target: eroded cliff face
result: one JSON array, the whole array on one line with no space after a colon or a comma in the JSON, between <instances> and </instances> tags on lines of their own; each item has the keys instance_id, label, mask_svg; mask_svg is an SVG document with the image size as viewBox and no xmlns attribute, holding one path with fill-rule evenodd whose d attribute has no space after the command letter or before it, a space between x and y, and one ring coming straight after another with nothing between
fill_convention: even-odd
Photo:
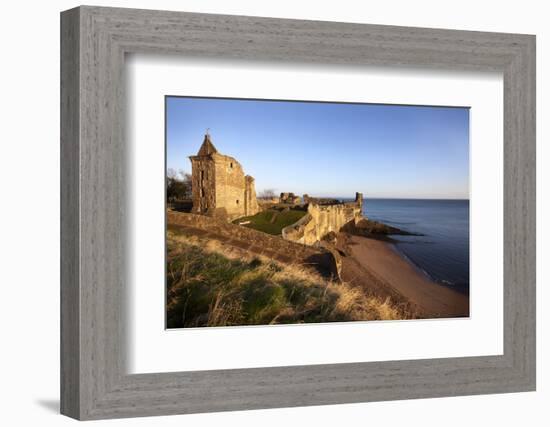
<instances>
[{"instance_id":1,"label":"eroded cliff face","mask_svg":"<svg viewBox=\"0 0 550 427\"><path fill-rule=\"evenodd\" d=\"M308 210L308 214L295 223L285 228L282 233L284 239L308 245L314 245L321 241L326 235L332 232L336 233L342 230L349 223L355 223L362 219L362 195L357 193L355 201L347 203L336 203L326 204L316 203L314 199L309 199Z\"/></svg>"}]
</instances>

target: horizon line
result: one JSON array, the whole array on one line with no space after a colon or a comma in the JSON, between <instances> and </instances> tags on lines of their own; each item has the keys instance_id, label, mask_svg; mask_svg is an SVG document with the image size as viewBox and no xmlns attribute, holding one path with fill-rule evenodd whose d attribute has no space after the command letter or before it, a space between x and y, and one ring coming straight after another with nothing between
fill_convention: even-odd
<instances>
[{"instance_id":1,"label":"horizon line","mask_svg":"<svg viewBox=\"0 0 550 427\"><path fill-rule=\"evenodd\" d=\"M363 199L370 199L407 200L450 200L465 201L469 201L471 198L458 197L460 198L454 197L411 197L389 196L377 196L379 197L371 196L363 196ZM311 197L323 198L346 199L354 199L354 196L348 196L346 197L342 196L324 195L319 196L313 196ZM309 195L309 193L305 193Z\"/></svg>"}]
</instances>

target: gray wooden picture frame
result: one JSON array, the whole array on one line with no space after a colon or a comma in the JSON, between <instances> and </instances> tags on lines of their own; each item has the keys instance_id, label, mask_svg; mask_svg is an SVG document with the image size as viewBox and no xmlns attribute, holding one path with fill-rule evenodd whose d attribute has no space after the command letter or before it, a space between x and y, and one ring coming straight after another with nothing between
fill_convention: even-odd
<instances>
[{"instance_id":1,"label":"gray wooden picture frame","mask_svg":"<svg viewBox=\"0 0 550 427\"><path fill-rule=\"evenodd\" d=\"M301 406L535 390L535 36L525 35L354 24L81 6L61 13L61 412L78 420ZM487 70L503 72L504 84L504 355L436 359L128 375L125 370L125 282L127 275L125 209L126 170L124 60L127 53L177 54L192 57L251 59L327 64L411 66L456 70Z\"/></svg>"}]
</instances>

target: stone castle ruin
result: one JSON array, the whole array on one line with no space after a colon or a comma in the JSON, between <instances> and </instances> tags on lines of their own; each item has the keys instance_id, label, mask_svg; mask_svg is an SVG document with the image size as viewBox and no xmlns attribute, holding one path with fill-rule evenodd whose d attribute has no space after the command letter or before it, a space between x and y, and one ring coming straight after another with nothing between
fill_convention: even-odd
<instances>
[{"instance_id":1,"label":"stone castle ruin","mask_svg":"<svg viewBox=\"0 0 550 427\"><path fill-rule=\"evenodd\" d=\"M362 193L356 193L355 201L349 202L343 202L336 199L317 199L304 195L304 200L307 204L307 214L298 221L282 230L282 235L284 239L293 241L307 245L315 245L331 232L337 233L342 230L347 226L354 225L363 218L362 211L363 197Z\"/></svg>"},{"instance_id":2,"label":"stone castle ruin","mask_svg":"<svg viewBox=\"0 0 550 427\"><path fill-rule=\"evenodd\" d=\"M279 203L284 204L300 204L302 199L298 196L291 192L281 192L280 195L279 199Z\"/></svg>"},{"instance_id":3,"label":"stone castle ruin","mask_svg":"<svg viewBox=\"0 0 550 427\"><path fill-rule=\"evenodd\" d=\"M241 217L254 215L260 211L256 196L254 178L244 173L240 164L235 158L219 153L212 142L209 133L206 133L202 144L197 154L189 157L192 164L192 199L193 205L192 212L230 220L236 219Z\"/></svg>"},{"instance_id":4,"label":"stone castle ruin","mask_svg":"<svg viewBox=\"0 0 550 427\"><path fill-rule=\"evenodd\" d=\"M256 198L254 178L244 173L240 164L235 158L219 153L211 141L210 135L206 133L202 144L197 154L189 157L192 164L192 213L205 215L230 221L243 217L255 215L262 210ZM290 192L283 192L278 199L278 205L285 205L287 210L289 205L303 206L308 211L300 220L282 230L283 239L311 246L319 243L330 233L336 233L344 229L347 225L355 224L362 219L362 193L356 193L355 201L345 202L335 199L314 198L304 194L302 204L300 197ZM266 208L272 205L268 204Z\"/></svg>"}]
</instances>

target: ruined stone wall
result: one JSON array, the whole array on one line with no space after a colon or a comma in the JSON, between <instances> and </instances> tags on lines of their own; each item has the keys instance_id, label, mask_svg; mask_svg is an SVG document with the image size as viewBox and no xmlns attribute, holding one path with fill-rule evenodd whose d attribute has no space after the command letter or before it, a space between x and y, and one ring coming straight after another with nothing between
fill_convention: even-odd
<instances>
[{"instance_id":1,"label":"ruined stone wall","mask_svg":"<svg viewBox=\"0 0 550 427\"><path fill-rule=\"evenodd\" d=\"M300 204L301 202L300 197L291 192L282 192L280 195L279 199L279 203L284 204Z\"/></svg>"},{"instance_id":2,"label":"ruined stone wall","mask_svg":"<svg viewBox=\"0 0 550 427\"><path fill-rule=\"evenodd\" d=\"M338 232L348 223L357 220L361 218L361 209L355 202L350 203L331 205L324 205L310 204L308 207L308 213L312 216L312 220L305 229L304 244L313 244L319 241L326 235L331 232Z\"/></svg>"},{"instance_id":3,"label":"ruined stone wall","mask_svg":"<svg viewBox=\"0 0 550 427\"><path fill-rule=\"evenodd\" d=\"M193 213L202 214L225 219L230 221L244 216L253 215L261 211L256 199L254 180L250 175L245 177L242 167L235 158L220 154L214 146L207 131L197 155L189 157L192 164L192 189Z\"/></svg>"},{"instance_id":4,"label":"ruined stone wall","mask_svg":"<svg viewBox=\"0 0 550 427\"><path fill-rule=\"evenodd\" d=\"M215 164L210 158L191 158L192 166L192 195L193 207L192 212L199 214L208 214L214 212L216 206L215 189L216 183Z\"/></svg>"},{"instance_id":5,"label":"ruined stone wall","mask_svg":"<svg viewBox=\"0 0 550 427\"><path fill-rule=\"evenodd\" d=\"M340 277L341 261L335 251L322 247L317 248L300 245L260 231L227 222L221 219L207 216L168 211L167 216L168 225L192 227L208 233L211 238L226 239L232 241L245 242L248 246L247 250L269 258L279 259L283 257L287 263L311 266L318 265L335 277Z\"/></svg>"},{"instance_id":6,"label":"ruined stone wall","mask_svg":"<svg viewBox=\"0 0 550 427\"><path fill-rule=\"evenodd\" d=\"M216 194L216 216L225 216L231 220L245 215L245 178L243 170L240 164L232 157L216 154L213 155L215 164L216 182L215 190Z\"/></svg>"},{"instance_id":7,"label":"ruined stone wall","mask_svg":"<svg viewBox=\"0 0 550 427\"><path fill-rule=\"evenodd\" d=\"M314 203L310 201L308 205L308 214L295 223L283 229L282 234L285 239L308 245L314 245L319 242L330 232L339 232L347 224L351 222L356 222L362 218L362 195L357 192L356 201L347 203L323 204Z\"/></svg>"},{"instance_id":8,"label":"ruined stone wall","mask_svg":"<svg viewBox=\"0 0 550 427\"><path fill-rule=\"evenodd\" d=\"M249 175L245 176L245 216L249 216L254 215L261 210L259 205L257 201L255 187L255 182L254 178Z\"/></svg>"}]
</instances>

